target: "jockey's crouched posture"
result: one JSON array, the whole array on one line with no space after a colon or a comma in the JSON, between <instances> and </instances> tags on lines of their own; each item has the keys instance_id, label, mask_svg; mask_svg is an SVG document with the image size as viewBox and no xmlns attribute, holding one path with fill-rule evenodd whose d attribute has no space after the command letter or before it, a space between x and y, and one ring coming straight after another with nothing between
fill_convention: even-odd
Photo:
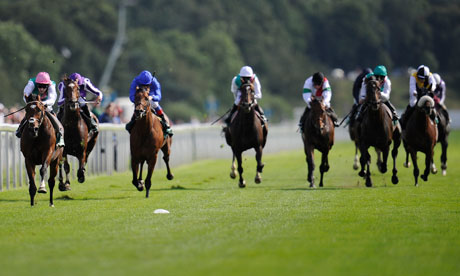
<instances>
[{"instance_id":1,"label":"jockey's crouched posture","mask_svg":"<svg viewBox=\"0 0 460 276\"><path fill-rule=\"evenodd\" d=\"M160 117L164 132L172 137L173 133L165 117L162 109L159 103L161 99L161 87L158 81L149 71L145 70L140 73L139 75L134 78L131 84L129 98L134 103L135 99L136 87L142 88L144 86L150 87L149 97L151 106L155 114ZM132 119L126 125L126 130L130 133L135 121L135 117L133 113Z\"/></svg>"},{"instance_id":2,"label":"jockey's crouched posture","mask_svg":"<svg viewBox=\"0 0 460 276\"><path fill-rule=\"evenodd\" d=\"M91 83L90 79L80 75L79 73L74 73L69 76L70 80L71 79L78 82L80 95L79 99L78 99L80 107L82 111L82 116L88 127L90 133L98 133L98 126L96 120L92 117L88 106L86 102L86 95L88 92L91 93L97 97L96 102L99 103L103 100L103 93ZM58 111L58 118L61 119L63 115L63 105L65 101L65 94L64 90L65 86L63 82L58 83L58 88L60 95L58 101L59 110Z\"/></svg>"},{"instance_id":3,"label":"jockey's crouched posture","mask_svg":"<svg viewBox=\"0 0 460 276\"><path fill-rule=\"evenodd\" d=\"M391 87L391 82L388 76L386 67L382 65L379 65L375 67L374 71L366 75L362 82L359 97L359 102L358 111L356 117L356 119L359 123L362 119L362 115L367 107L363 103L366 97L366 86L369 80L373 79L377 81L380 89L381 97L382 102L389 108L392 113L392 120L396 126L396 124L400 117L396 114L396 109L390 101Z\"/></svg>"},{"instance_id":4,"label":"jockey's crouched posture","mask_svg":"<svg viewBox=\"0 0 460 276\"><path fill-rule=\"evenodd\" d=\"M257 99L262 99L261 85L259 80L257 76L253 73L253 69L249 66L244 66L240 69L240 73L232 79L231 86L231 92L233 93L235 100L232 108L229 115L225 120L227 126L230 124L232 116L236 111L241 99L241 92L240 90L242 85L246 83L251 83L254 87L254 100L255 104L254 106L255 110L259 113L262 119L262 125L264 125L267 120L264 113L262 109L257 102Z\"/></svg>"},{"instance_id":5,"label":"jockey's crouched posture","mask_svg":"<svg viewBox=\"0 0 460 276\"><path fill-rule=\"evenodd\" d=\"M57 96L55 82L51 80L49 74L46 72L39 72L35 78L31 78L28 82L24 89L24 100L27 104L26 98L32 94L36 95L40 95L40 99L46 107L45 113L50 120L56 132L56 146L61 147L65 146L64 139L64 131L62 125L56 116L52 108L56 100ZM23 118L16 132L16 137L21 138L23 130L27 122L25 117Z\"/></svg>"},{"instance_id":6,"label":"jockey's crouched posture","mask_svg":"<svg viewBox=\"0 0 460 276\"><path fill-rule=\"evenodd\" d=\"M336 127L339 125L337 116L333 110L330 105L332 94L331 88L329 82L322 72L317 72L305 80L303 91L303 98L307 105L305 110L300 119L299 124L301 131L303 131L303 123L306 117L310 110L310 103L312 98L316 98L321 99L326 108L326 112L330 117Z\"/></svg>"}]
</instances>

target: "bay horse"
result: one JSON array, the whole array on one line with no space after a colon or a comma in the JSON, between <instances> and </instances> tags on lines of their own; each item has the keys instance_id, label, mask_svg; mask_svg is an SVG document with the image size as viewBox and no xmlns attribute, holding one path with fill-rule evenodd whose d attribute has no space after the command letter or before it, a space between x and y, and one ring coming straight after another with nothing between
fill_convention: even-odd
<instances>
[{"instance_id":1,"label":"bay horse","mask_svg":"<svg viewBox=\"0 0 460 276\"><path fill-rule=\"evenodd\" d=\"M315 168L314 159L314 150L316 149L322 153L320 168L320 172L321 174L319 186L323 187L323 174L328 171L330 167L328 161L328 154L334 143L334 125L332 119L327 115L325 106L321 100L314 98L310 103L310 110L303 123L302 139L304 144L304 149L306 156L306 160L308 167L308 175L307 179L310 184L310 187L315 187L313 173Z\"/></svg>"},{"instance_id":2,"label":"bay horse","mask_svg":"<svg viewBox=\"0 0 460 276\"><path fill-rule=\"evenodd\" d=\"M427 181L433 162L434 147L438 137L438 129L435 122L429 116L433 116L434 108L434 101L428 94L420 97L413 111L406 124L406 126L403 132L403 141L406 152L406 163L408 167L408 155L410 154L414 167L413 172L415 182L415 186L418 186L419 169L417 163L417 152L419 151L425 153L425 169L423 175L420 177L425 181Z\"/></svg>"},{"instance_id":3,"label":"bay horse","mask_svg":"<svg viewBox=\"0 0 460 276\"><path fill-rule=\"evenodd\" d=\"M371 187L372 183L370 171L370 155L368 150L371 146L375 148L379 157L377 163L379 171L384 174L387 170L387 161L392 141L394 143L391 152L393 160L392 183L396 185L399 181L397 176L396 161L399 147L401 143L401 131L399 123L393 127L391 112L382 101L379 86L377 80L370 80L366 86L366 97L364 102L367 106L363 113L363 119L359 126L359 150L361 154L360 159L361 170L358 175L365 178L367 187ZM382 153L382 160L379 158Z\"/></svg>"},{"instance_id":4,"label":"bay horse","mask_svg":"<svg viewBox=\"0 0 460 276\"><path fill-rule=\"evenodd\" d=\"M28 122L21 136L20 145L21 151L25 159L25 164L29 182L29 191L31 207L35 204L34 200L37 190L35 183L35 166L41 165L40 171L40 186L38 190L39 193L46 193L45 180L44 180L48 167L50 168L50 174L48 180L48 184L50 192L50 206L54 208L53 197L53 192L55 184L55 180L58 170L58 166L62 158L63 152L63 147L56 147L56 136L54 128L50 120L45 114L46 106L40 100L40 96L31 95L26 98L25 117Z\"/></svg>"},{"instance_id":5,"label":"bay horse","mask_svg":"<svg viewBox=\"0 0 460 276\"><path fill-rule=\"evenodd\" d=\"M62 191L70 190L70 183L69 179L70 167L68 160L67 155L75 156L79 162L79 167L77 172L78 182L82 184L85 180L85 168L88 158L96 143L98 136L98 132L93 133L89 133L87 125L81 115L79 99L80 95L78 82L71 79L66 76L63 80L64 86L64 104L63 113L60 119L64 129L64 136L65 144L63 156L65 175L66 173L66 179L65 184L63 183L62 164L59 165L59 179L60 183L59 188ZM93 114L90 115L98 122L97 117Z\"/></svg>"},{"instance_id":6,"label":"bay horse","mask_svg":"<svg viewBox=\"0 0 460 276\"><path fill-rule=\"evenodd\" d=\"M255 109L254 89L253 85L249 83L245 83L240 87L241 95L241 99L236 113L229 126L224 129L225 136L227 144L232 148L233 156L230 177L232 178L236 178L235 167L235 158L238 164L239 182L239 187L242 188L246 187L246 183L243 177L242 157L242 153L249 149L254 148L256 155L257 166L255 179L255 183L259 184L262 180L261 175L264 165L262 162L263 149L266 143L268 131L268 124L266 123L262 126L260 115Z\"/></svg>"},{"instance_id":7,"label":"bay horse","mask_svg":"<svg viewBox=\"0 0 460 276\"><path fill-rule=\"evenodd\" d=\"M150 87L144 87L141 88L137 87L135 97L135 108L134 113L135 119L135 123L130 133L131 164L133 176L132 183L139 191L143 191L144 187L144 182L142 179L142 171L144 162L147 162L148 170L145 180L146 197L149 198L149 191L151 187L151 179L157 159L160 148L163 153L163 159L166 165L167 171L167 179L172 181L173 175L170 169L169 162L172 140L171 136L165 135L160 119L153 113L149 99ZM165 119L169 120L165 113Z\"/></svg>"}]
</instances>

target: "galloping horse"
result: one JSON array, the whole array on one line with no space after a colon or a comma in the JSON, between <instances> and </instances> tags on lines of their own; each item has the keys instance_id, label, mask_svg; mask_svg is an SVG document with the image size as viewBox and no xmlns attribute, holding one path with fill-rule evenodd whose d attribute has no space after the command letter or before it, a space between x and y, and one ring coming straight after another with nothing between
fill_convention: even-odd
<instances>
[{"instance_id":1,"label":"galloping horse","mask_svg":"<svg viewBox=\"0 0 460 276\"><path fill-rule=\"evenodd\" d=\"M328 154L334 143L334 125L332 119L327 114L324 104L319 100L315 98L310 102L311 109L303 124L303 129L302 138L304 145L304 149L306 156L306 161L308 165L308 180L310 183L310 187L315 187L313 172L315 167L314 160L314 149L319 150L322 154L320 169L321 177L319 186L323 187L323 174L329 170Z\"/></svg>"},{"instance_id":2,"label":"galloping horse","mask_svg":"<svg viewBox=\"0 0 460 276\"><path fill-rule=\"evenodd\" d=\"M254 106L256 103L254 97L254 87L250 84L246 83L241 86L241 100L238 107L238 110L235 114L230 126L224 129L227 144L232 148L233 156L230 177L234 178L236 177L235 170L235 157L238 163L239 183L239 188L244 188L246 185L242 175L243 174L242 159L242 152L252 148L256 150L257 170L255 181L257 184L261 183L261 175L264 165L261 160L262 158L263 149L266 143L268 129L267 122L263 127L261 121L260 114L256 112Z\"/></svg>"},{"instance_id":3,"label":"galloping horse","mask_svg":"<svg viewBox=\"0 0 460 276\"><path fill-rule=\"evenodd\" d=\"M139 191L143 191L144 187L144 182L142 179L142 169L145 161L148 165L148 172L145 178L146 197L149 197L149 191L151 187L151 179L157 159L158 151L161 149L163 153L163 159L167 168L167 179L172 180L173 176L170 170L169 161L172 139L170 136L165 136L162 125L159 118L153 114L149 99L150 87L144 88L137 88L135 96L135 106L134 115L136 120L130 134L131 163L133 175L132 183ZM166 118L169 122L169 118L165 115Z\"/></svg>"},{"instance_id":4,"label":"galloping horse","mask_svg":"<svg viewBox=\"0 0 460 276\"><path fill-rule=\"evenodd\" d=\"M33 207L34 200L37 190L35 183L35 165L41 165L40 172L40 182L39 193L46 193L44 178L48 167L50 168L50 174L48 180L48 184L50 191L50 206L54 208L53 199L53 192L55 184L55 177L58 171L58 166L61 160L63 152L62 147L56 147L56 135L52 123L45 113L46 106L40 100L39 96L30 95L26 100L27 104L25 108L26 112L26 118L28 123L25 130L22 133L20 147L25 159L25 164L29 181L29 186L30 202Z\"/></svg>"},{"instance_id":5,"label":"galloping horse","mask_svg":"<svg viewBox=\"0 0 460 276\"><path fill-rule=\"evenodd\" d=\"M433 150L437 140L438 132L437 126L430 117L434 111L434 101L428 94L420 97L411 116L408 120L405 128L403 132L403 141L406 152L406 164L408 164L408 155L410 154L414 166L413 173L415 180L415 186L418 186L419 169L417 163L417 150L425 153L425 166L424 174L420 177L425 181L427 181L433 161Z\"/></svg>"},{"instance_id":6,"label":"galloping horse","mask_svg":"<svg viewBox=\"0 0 460 276\"><path fill-rule=\"evenodd\" d=\"M80 112L80 105L78 101L80 94L77 81L73 81L72 79L66 77L63 79L64 85L64 96L65 100L64 104L64 108L61 120L64 128L64 134L65 144L63 156L64 158L64 168L66 176L65 184L63 183L62 168L62 163L59 167L59 179L60 183L59 188L61 191L70 190L70 183L69 178L70 166L68 160L67 155L75 156L79 162L79 167L77 173L78 181L82 184L85 180L85 167L88 157L95 145L98 137L98 132L88 134L88 127L84 121ZM93 118L97 121L97 118L92 114Z\"/></svg>"},{"instance_id":7,"label":"galloping horse","mask_svg":"<svg viewBox=\"0 0 460 276\"><path fill-rule=\"evenodd\" d=\"M438 131L438 138L437 143L438 141L441 145L442 149L441 158L441 163L442 175L444 176L446 175L447 163L447 156L448 138L450 131L450 123L448 117L447 110L445 110L437 103L435 103L435 108L436 112L438 115L439 121L437 125ZM433 165L434 167L434 162Z\"/></svg>"},{"instance_id":8,"label":"galloping horse","mask_svg":"<svg viewBox=\"0 0 460 276\"><path fill-rule=\"evenodd\" d=\"M372 145L376 150L378 155L382 154L383 160L378 159L377 165L381 173L387 172L387 161L391 144L393 140L393 148L391 152L393 160L392 183L396 185L399 181L397 176L396 161L398 151L401 141L401 134L400 125L393 126L392 121L392 116L390 110L382 102L380 98L380 91L377 80L370 80L366 86L366 94L365 103L367 107L363 114L363 119L359 127L359 149L361 154L360 161L361 169L358 176L365 177L367 187L372 187L372 181L370 175L370 155L367 149Z\"/></svg>"}]
</instances>

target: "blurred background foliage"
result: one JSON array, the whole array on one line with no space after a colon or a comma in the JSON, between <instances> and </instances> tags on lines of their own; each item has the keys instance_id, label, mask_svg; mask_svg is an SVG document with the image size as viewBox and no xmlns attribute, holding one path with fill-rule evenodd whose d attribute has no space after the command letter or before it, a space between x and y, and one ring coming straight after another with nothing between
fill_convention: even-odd
<instances>
[{"instance_id":1,"label":"blurred background foliage","mask_svg":"<svg viewBox=\"0 0 460 276\"><path fill-rule=\"evenodd\" d=\"M460 77L460 1L441 0L251 0L212 1L208 0L147 0L127 1L103 0L99 1L3 0L0 4L0 81L2 85L0 101L8 105L21 102L23 89L28 79L41 71L48 71L56 82L65 73L79 72L88 77L97 85L101 77L117 33L118 9L121 4L126 4L127 14L126 41L105 92L127 97L130 83L141 70L155 71L163 91L162 105L171 118L177 121L188 121L193 118L205 121L225 112L232 105L233 97L230 91L230 81L243 65L251 65L261 80L264 97L260 102L273 122L292 118L293 107L303 107L302 89L305 79L316 71L324 71L331 82L333 93L333 105L340 116L344 116L352 105L351 90L354 75L347 73L382 64L386 65L393 83L392 101L401 110L408 102L408 68L425 64L444 78L448 86L447 106L458 108ZM346 78L330 76L332 68L342 68Z\"/></svg>"}]
</instances>

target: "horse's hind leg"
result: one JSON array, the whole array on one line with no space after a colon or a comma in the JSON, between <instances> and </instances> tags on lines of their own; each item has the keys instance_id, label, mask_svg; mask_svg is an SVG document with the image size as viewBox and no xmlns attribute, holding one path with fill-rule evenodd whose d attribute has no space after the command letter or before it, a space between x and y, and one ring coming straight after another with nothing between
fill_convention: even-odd
<instances>
[{"instance_id":1,"label":"horse's hind leg","mask_svg":"<svg viewBox=\"0 0 460 276\"><path fill-rule=\"evenodd\" d=\"M49 165L45 162L44 162L41 167L40 170L40 185L38 189L38 193L47 193L45 182L45 178L48 166Z\"/></svg>"},{"instance_id":2,"label":"horse's hind leg","mask_svg":"<svg viewBox=\"0 0 460 276\"><path fill-rule=\"evenodd\" d=\"M421 175L421 178L425 181L429 180L428 179L428 176L430 172L432 162L433 158L432 157L433 155L429 153L428 152L425 156L425 169L423 175Z\"/></svg>"},{"instance_id":3,"label":"horse's hind leg","mask_svg":"<svg viewBox=\"0 0 460 276\"><path fill-rule=\"evenodd\" d=\"M142 174L142 167L143 161L142 163L136 160L132 159L131 163L133 179L132 177L132 183L136 188L139 191L143 191L144 186L143 185L141 181L142 179L138 179L139 167L141 167L140 174L140 178L141 178Z\"/></svg>"},{"instance_id":4,"label":"horse's hind leg","mask_svg":"<svg viewBox=\"0 0 460 276\"><path fill-rule=\"evenodd\" d=\"M394 184L398 184L399 180L397 176L396 160L397 158L398 153L398 149L400 145L401 142L400 139L398 139L393 141L393 148L391 153L392 153L393 164L392 175L392 183Z\"/></svg>"},{"instance_id":5,"label":"horse's hind leg","mask_svg":"<svg viewBox=\"0 0 460 276\"><path fill-rule=\"evenodd\" d=\"M79 168L77 172L78 181L79 183L83 183L85 180L85 173L86 157L86 153L87 152L83 151L82 155L79 159L78 157L79 163Z\"/></svg>"},{"instance_id":6,"label":"horse's hind leg","mask_svg":"<svg viewBox=\"0 0 460 276\"><path fill-rule=\"evenodd\" d=\"M63 158L64 160L64 168L66 176L66 179L65 184L66 190L70 190L70 165L68 161L67 155Z\"/></svg>"},{"instance_id":7,"label":"horse's hind leg","mask_svg":"<svg viewBox=\"0 0 460 276\"><path fill-rule=\"evenodd\" d=\"M166 165L167 170L167 174L166 176L168 180L172 180L174 177L174 176L171 172L169 163L170 151L170 143L166 143L162 148L163 155L163 159ZM169 137L168 139L170 139Z\"/></svg>"},{"instance_id":8,"label":"horse's hind leg","mask_svg":"<svg viewBox=\"0 0 460 276\"><path fill-rule=\"evenodd\" d=\"M358 164L359 160L358 149L358 147L355 143L355 155L353 164L353 168L354 170L358 170L359 166Z\"/></svg>"},{"instance_id":9,"label":"horse's hind leg","mask_svg":"<svg viewBox=\"0 0 460 276\"><path fill-rule=\"evenodd\" d=\"M410 151L410 153L414 168L413 171L413 173L415 181L415 186L418 186L418 182L419 170L417 162L417 154L415 150L414 151Z\"/></svg>"},{"instance_id":10,"label":"horse's hind leg","mask_svg":"<svg viewBox=\"0 0 460 276\"><path fill-rule=\"evenodd\" d=\"M257 184L261 183L262 179L261 176L262 170L263 172L264 165L261 160L262 160L262 148L261 146L257 148L256 149L256 153L257 169L256 173L255 182Z\"/></svg>"},{"instance_id":11,"label":"horse's hind leg","mask_svg":"<svg viewBox=\"0 0 460 276\"><path fill-rule=\"evenodd\" d=\"M71 190L70 185L70 183L68 179L68 174L66 171L66 181L64 184L63 179L63 174L62 170L63 170L62 166L63 166L62 162L59 162L58 166L59 168L59 185L58 187L60 191L67 191ZM67 156L65 156L64 158L63 156L64 164L65 164L66 159L67 161ZM70 171L70 168L69 169Z\"/></svg>"},{"instance_id":12,"label":"horse's hind leg","mask_svg":"<svg viewBox=\"0 0 460 276\"><path fill-rule=\"evenodd\" d=\"M234 153L232 157L232 162L230 176L233 179L237 178L236 177L236 159Z\"/></svg>"},{"instance_id":13,"label":"horse's hind leg","mask_svg":"<svg viewBox=\"0 0 460 276\"><path fill-rule=\"evenodd\" d=\"M242 154L243 153L239 152L235 154L234 154L237 160L238 165L239 181L239 187L242 188L246 187L245 180L243 179L243 175L242 158Z\"/></svg>"},{"instance_id":14,"label":"horse's hind leg","mask_svg":"<svg viewBox=\"0 0 460 276\"><path fill-rule=\"evenodd\" d=\"M34 198L36 194L37 190L35 183L35 165L27 161L27 158L25 162L26 164L26 169L29 181L29 189L30 201L32 207L34 204Z\"/></svg>"}]
</instances>

